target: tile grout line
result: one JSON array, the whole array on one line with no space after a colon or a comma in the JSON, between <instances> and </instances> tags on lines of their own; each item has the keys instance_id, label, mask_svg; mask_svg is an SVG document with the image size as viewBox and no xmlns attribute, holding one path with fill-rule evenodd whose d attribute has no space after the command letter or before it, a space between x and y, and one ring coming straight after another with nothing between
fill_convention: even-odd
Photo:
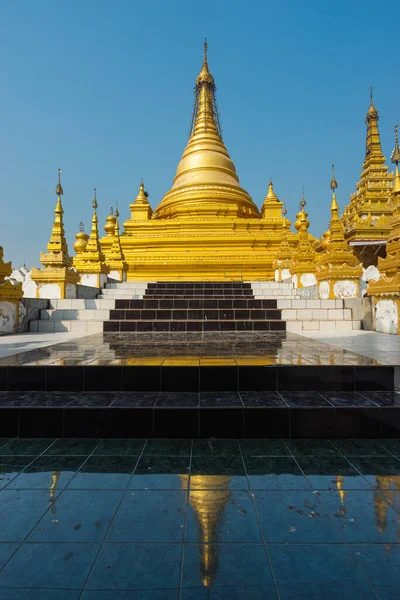
<instances>
[{"instance_id":1,"label":"tile grout line","mask_svg":"<svg viewBox=\"0 0 400 600\"><path fill-rule=\"evenodd\" d=\"M82 599L82 596L85 591L91 575L93 572L100 554L103 548L115 519L118 512L124 499L130 483L133 477L138 464L143 455L148 440L147 438L144 444L140 455L137 460L132 472L128 480L125 488L122 492L121 497L113 516L111 519L103 540L99 545L99 549L95 557L91 567L89 571L85 581L81 589L78 600Z\"/></svg>"},{"instance_id":2,"label":"tile grout line","mask_svg":"<svg viewBox=\"0 0 400 600\"><path fill-rule=\"evenodd\" d=\"M185 504L185 514L183 527L182 544L180 571L178 587L178 600L181 600L182 588L182 584L184 564L185 553L186 533L187 515L188 511L189 495L191 490L190 486L193 451L193 438L191 441L191 448L189 464L188 484L187 486Z\"/></svg>"},{"instance_id":3,"label":"tile grout line","mask_svg":"<svg viewBox=\"0 0 400 600\"><path fill-rule=\"evenodd\" d=\"M273 568L270 556L269 555L267 544L262 527L255 500L254 492L251 487L247 472L245 459L243 455L241 446L239 441L239 450L245 474L247 480L249 497L251 498L261 536L262 542L271 574L271 576L275 589L277 597L277 600L280 600L280 595L276 577Z\"/></svg>"}]
</instances>

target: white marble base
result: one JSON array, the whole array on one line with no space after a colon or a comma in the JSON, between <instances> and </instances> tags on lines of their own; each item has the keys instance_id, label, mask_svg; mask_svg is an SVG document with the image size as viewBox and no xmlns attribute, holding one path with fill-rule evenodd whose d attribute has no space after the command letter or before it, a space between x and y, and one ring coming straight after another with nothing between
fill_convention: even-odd
<instances>
[{"instance_id":1,"label":"white marble base","mask_svg":"<svg viewBox=\"0 0 400 600\"><path fill-rule=\"evenodd\" d=\"M53 283L44 283L39 285L39 298L46 299L61 299L61 289L59 284Z\"/></svg>"},{"instance_id":2,"label":"white marble base","mask_svg":"<svg viewBox=\"0 0 400 600\"><path fill-rule=\"evenodd\" d=\"M382 333L397 334L399 333L398 324L399 324L399 320L397 303L392 300L379 300L375 306L374 321L375 330Z\"/></svg>"},{"instance_id":3,"label":"white marble base","mask_svg":"<svg viewBox=\"0 0 400 600\"><path fill-rule=\"evenodd\" d=\"M319 285L319 297L322 299L329 299L330 295L330 289L329 282L327 281L322 281Z\"/></svg>"},{"instance_id":4,"label":"white marble base","mask_svg":"<svg viewBox=\"0 0 400 600\"><path fill-rule=\"evenodd\" d=\"M0 303L0 334L9 334L15 332L17 325L17 305L14 303L6 301Z\"/></svg>"},{"instance_id":5,"label":"white marble base","mask_svg":"<svg viewBox=\"0 0 400 600\"><path fill-rule=\"evenodd\" d=\"M317 282L316 277L314 273L305 273L300 276L300 283L301 283L303 287L314 286Z\"/></svg>"}]
</instances>

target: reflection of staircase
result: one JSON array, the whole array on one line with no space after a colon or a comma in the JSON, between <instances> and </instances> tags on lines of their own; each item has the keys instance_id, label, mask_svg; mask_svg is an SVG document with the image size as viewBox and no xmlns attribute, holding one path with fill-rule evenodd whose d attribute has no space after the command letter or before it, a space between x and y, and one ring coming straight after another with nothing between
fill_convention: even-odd
<instances>
[{"instance_id":1,"label":"reflection of staircase","mask_svg":"<svg viewBox=\"0 0 400 600\"><path fill-rule=\"evenodd\" d=\"M344 300L320 300L302 299L292 283L262 282L244 283L240 282L166 283L125 282L108 284L98 299L50 300L48 309L42 310L40 320L30 322L30 330L34 332L60 332L65 331L91 333L104 331L117 332L186 332L229 331L290 331L297 332L317 330L330 331L349 331L361 328L361 321L353 318L352 309L346 307Z\"/></svg>"}]
</instances>

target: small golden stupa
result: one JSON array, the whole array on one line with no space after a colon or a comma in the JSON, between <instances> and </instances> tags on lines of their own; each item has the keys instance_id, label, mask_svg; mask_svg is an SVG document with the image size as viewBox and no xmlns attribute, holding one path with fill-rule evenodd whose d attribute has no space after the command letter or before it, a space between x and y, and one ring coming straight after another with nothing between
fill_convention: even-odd
<instances>
[{"instance_id":1,"label":"small golden stupa","mask_svg":"<svg viewBox=\"0 0 400 600\"><path fill-rule=\"evenodd\" d=\"M290 225L290 221L285 221L283 225L282 237L277 256L273 263L273 267L275 271L275 281L283 281L290 278L291 274L290 270L293 262L293 250L288 241L288 232ZM287 211L286 206L283 211L284 217L286 217Z\"/></svg>"},{"instance_id":2,"label":"small golden stupa","mask_svg":"<svg viewBox=\"0 0 400 600\"><path fill-rule=\"evenodd\" d=\"M223 141L215 95L217 87L208 67L207 46L205 42L203 66L196 80L194 110L189 140L177 169L173 184L153 213L142 183L137 199L130 205L131 216L124 224L124 231L121 237L121 247L128 266L127 280L183 280L190 281L215 280L274 280L273 262L277 255L286 221L282 213L282 204L276 196L271 181L261 212L248 193L240 185L236 169ZM296 235L288 233L288 244L293 247Z\"/></svg>"},{"instance_id":3,"label":"small golden stupa","mask_svg":"<svg viewBox=\"0 0 400 600\"><path fill-rule=\"evenodd\" d=\"M97 200L96 187L94 190L94 198L92 203L93 211L91 232L86 242L85 249L76 254L74 258L74 266L80 274L80 284L87 285L101 288L105 285L109 269L105 262L105 257L100 244L98 229L98 222L97 211L98 205Z\"/></svg>"},{"instance_id":4,"label":"small golden stupa","mask_svg":"<svg viewBox=\"0 0 400 600\"><path fill-rule=\"evenodd\" d=\"M316 253L312 236L307 232L310 224L307 218L308 214L305 210L306 202L304 195L304 187L300 204L300 211L296 216L296 221L294 226L297 231L297 244L295 249L294 256L290 270L295 286L300 288L316 284L315 272L316 268Z\"/></svg>"},{"instance_id":5,"label":"small golden stupa","mask_svg":"<svg viewBox=\"0 0 400 600\"><path fill-rule=\"evenodd\" d=\"M350 202L345 208L342 219L345 230L345 238L354 248L356 254L365 267L376 265L378 256L384 256L386 242L390 233L392 212L388 202L393 184L393 173L389 172L385 157L382 152L378 123L379 114L373 103L372 92L372 87L370 93L370 104L365 120L367 127L365 159L362 168L361 178L356 187L356 192L350 198Z\"/></svg>"},{"instance_id":6,"label":"small golden stupa","mask_svg":"<svg viewBox=\"0 0 400 600\"><path fill-rule=\"evenodd\" d=\"M58 169L58 182L56 187L57 203L54 211L55 215L52 231L47 247L47 253L40 252L40 261L44 268L40 269L32 268L31 278L38 285L37 292L37 297L62 299L67 298L76 298L77 294L77 284L79 280L79 275L72 267L72 258L69 256L63 221L63 209L61 197L63 193L60 176L63 170Z\"/></svg>"},{"instance_id":7,"label":"small golden stupa","mask_svg":"<svg viewBox=\"0 0 400 600\"><path fill-rule=\"evenodd\" d=\"M121 282L126 280L127 265L125 261L121 246L120 239L118 216L119 218L118 202L116 208L114 217L115 221L114 226L113 243L106 255L106 264L110 271L109 276L110 278Z\"/></svg>"},{"instance_id":8,"label":"small golden stupa","mask_svg":"<svg viewBox=\"0 0 400 600\"><path fill-rule=\"evenodd\" d=\"M339 217L339 207L336 198L336 190L338 186L334 172L334 165L332 165L332 179L330 185L332 192L331 215L329 231L324 234L325 238L321 245L323 247L316 268L316 276L319 287L319 294L321 298L354 298L359 296L359 281L363 273L362 264L356 265L353 251L345 240L344 235L344 229Z\"/></svg>"}]
</instances>

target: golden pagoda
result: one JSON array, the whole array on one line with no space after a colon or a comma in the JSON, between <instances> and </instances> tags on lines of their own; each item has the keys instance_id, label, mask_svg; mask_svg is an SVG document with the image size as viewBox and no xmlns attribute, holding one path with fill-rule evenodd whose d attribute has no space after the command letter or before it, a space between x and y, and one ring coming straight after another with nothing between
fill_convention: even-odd
<instances>
[{"instance_id":1,"label":"golden pagoda","mask_svg":"<svg viewBox=\"0 0 400 600\"><path fill-rule=\"evenodd\" d=\"M124 224L124 231L121 237L121 246L128 266L127 281L142 280L255 280L274 279L273 262L278 252L286 220L282 213L282 204L275 195L271 184L260 212L248 193L240 185L236 170L223 141L216 102L216 85L208 67L207 46L205 42L203 66L196 80L194 110L189 140L181 159L172 186L153 213L142 183L137 199L130 205L131 216ZM295 242L295 235L290 233L287 241L292 247Z\"/></svg>"},{"instance_id":2,"label":"golden pagoda","mask_svg":"<svg viewBox=\"0 0 400 600\"><path fill-rule=\"evenodd\" d=\"M72 259L68 253L68 248L65 236L63 220L63 209L61 197L63 193L60 177L63 170L58 169L58 182L56 187L57 203L54 211L55 215L52 231L47 247L47 253L40 252L40 261L44 268L40 269L32 268L31 279L37 283L37 297L42 298L58 298L60 299L77 297L77 284L79 280L79 275L72 267Z\"/></svg>"},{"instance_id":3,"label":"golden pagoda","mask_svg":"<svg viewBox=\"0 0 400 600\"><path fill-rule=\"evenodd\" d=\"M97 201L96 188L94 190L94 198L92 203L93 211L91 232L86 244L85 250L77 253L74 259L74 265L80 274L80 284L101 288L105 285L109 269L105 263L105 257L100 244L98 230L98 222L97 211L98 205Z\"/></svg>"},{"instance_id":4,"label":"golden pagoda","mask_svg":"<svg viewBox=\"0 0 400 600\"><path fill-rule=\"evenodd\" d=\"M329 231L321 245L326 244L320 255L316 269L316 277L319 288L319 294L320 298L354 298L359 297L359 281L363 273L362 265L355 266L355 259L353 251L349 246L344 237L344 229L339 217L339 207L336 198L336 190L338 186L334 172L334 165L332 165L332 179L330 185L332 192L331 215Z\"/></svg>"},{"instance_id":5,"label":"golden pagoda","mask_svg":"<svg viewBox=\"0 0 400 600\"><path fill-rule=\"evenodd\" d=\"M297 245L294 253L295 257L292 262L291 270L292 276L292 280L297 288L300 288L316 284L315 269L316 271L316 251L313 243L314 238L307 232L310 224L307 218L308 214L305 210L306 202L303 188L302 198L300 205L300 211L296 216L295 228L297 231Z\"/></svg>"},{"instance_id":6,"label":"golden pagoda","mask_svg":"<svg viewBox=\"0 0 400 600\"><path fill-rule=\"evenodd\" d=\"M389 332L397 334L400 330L400 321L399 317L400 311L400 176L399 172L400 152L398 136L398 125L395 126L395 147L392 154L391 159L395 166L395 176L390 203L392 211L391 229L388 239L386 249L386 258L379 258L378 263L378 268L381 273L379 281L375 281L371 280L368 287L368 294L373 296L375 311L375 327L378 313L392 315L392 324ZM382 331L385 329L378 329Z\"/></svg>"},{"instance_id":7,"label":"golden pagoda","mask_svg":"<svg viewBox=\"0 0 400 600\"><path fill-rule=\"evenodd\" d=\"M385 157L382 152L378 123L379 114L373 103L371 87L370 96L370 105L366 117L367 132L366 139L366 151L360 180L357 184L355 193L351 195L350 202L345 208L342 219L345 230L345 238L354 248L356 254L365 267L376 265L378 256L384 256L385 246L390 230L390 221L392 212L388 202L390 196L393 180L393 173L388 172L388 168Z\"/></svg>"},{"instance_id":8,"label":"golden pagoda","mask_svg":"<svg viewBox=\"0 0 400 600\"><path fill-rule=\"evenodd\" d=\"M122 250L120 241L119 224L118 219L119 215L118 206L118 202L114 216L115 220L113 242L111 249L108 252L106 256L106 264L110 271L109 276L110 278L121 282L126 280L126 275L127 267Z\"/></svg>"},{"instance_id":9,"label":"golden pagoda","mask_svg":"<svg viewBox=\"0 0 400 600\"><path fill-rule=\"evenodd\" d=\"M293 250L288 241L288 232L290 225L290 221L286 220L283 225L282 237L277 256L273 263L273 267L275 271L275 281L282 281L291 277L290 269L291 269L293 261ZM286 206L283 211L284 218L286 217L287 211Z\"/></svg>"}]
</instances>

